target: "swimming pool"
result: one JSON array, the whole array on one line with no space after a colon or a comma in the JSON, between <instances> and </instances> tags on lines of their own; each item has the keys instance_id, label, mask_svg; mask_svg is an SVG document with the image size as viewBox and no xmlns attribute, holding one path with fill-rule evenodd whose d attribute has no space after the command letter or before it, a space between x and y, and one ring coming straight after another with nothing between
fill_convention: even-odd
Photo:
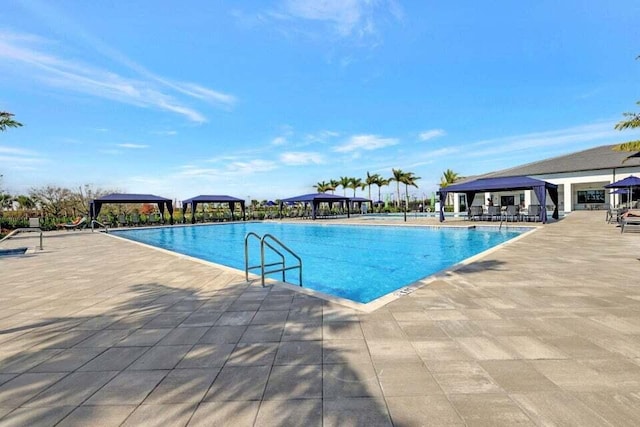
<instances>
[{"instance_id":1,"label":"swimming pool","mask_svg":"<svg viewBox=\"0 0 640 427\"><path fill-rule=\"evenodd\" d=\"M497 230L493 227L475 228L452 227L448 228L388 226L307 224L244 222L237 223L140 229L113 231L114 235L238 269L244 270L244 239L247 233L254 232L261 236L268 233L276 237L301 257L303 262L303 287L362 303L366 303L440 271L523 233L523 229ZM259 246L255 240L250 251L250 265L259 265ZM298 284L298 271L289 271L286 282ZM274 274L269 277L281 279L281 274ZM267 255L267 262L278 260ZM295 265L288 259L287 264Z\"/></svg>"}]
</instances>

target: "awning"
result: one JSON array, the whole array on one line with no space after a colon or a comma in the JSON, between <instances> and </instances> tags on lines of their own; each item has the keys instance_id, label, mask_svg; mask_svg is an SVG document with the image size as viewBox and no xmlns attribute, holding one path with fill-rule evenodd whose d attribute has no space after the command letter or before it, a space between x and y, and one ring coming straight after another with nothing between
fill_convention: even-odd
<instances>
[{"instance_id":1,"label":"awning","mask_svg":"<svg viewBox=\"0 0 640 427\"><path fill-rule=\"evenodd\" d=\"M280 200L280 211L282 211L283 204L288 203L293 203L297 202L308 203L312 206L312 219L316 220L316 215L318 208L319 204L325 202L330 204L338 202L341 203L348 203L350 199L349 197L330 194L320 193L310 193L312 194L307 194L288 198ZM349 218L349 211L347 208L347 215Z\"/></svg>"},{"instance_id":2,"label":"awning","mask_svg":"<svg viewBox=\"0 0 640 427\"><path fill-rule=\"evenodd\" d=\"M89 212L92 219L96 219L100 211L103 204L108 203L156 203L158 206L163 218L165 206L170 215L170 223L173 224L173 205L171 199L149 194L136 194L115 193L95 199L89 204Z\"/></svg>"},{"instance_id":3,"label":"awning","mask_svg":"<svg viewBox=\"0 0 640 427\"><path fill-rule=\"evenodd\" d=\"M477 192L495 191L533 190L542 208L540 218L543 223L547 222L546 203L547 190L555 206L552 217L558 219L558 194L557 185L544 181L524 176L516 176L514 177L488 178L483 178L459 184L454 184L441 188L439 192L440 198L440 222L444 221L444 206L446 198L449 193L464 193L467 198L467 203L470 207Z\"/></svg>"},{"instance_id":4,"label":"awning","mask_svg":"<svg viewBox=\"0 0 640 427\"><path fill-rule=\"evenodd\" d=\"M232 221L233 219L233 213L235 208L235 204L239 202L242 213L242 219L245 220L245 200L226 195L200 195L182 201L183 205L183 221L185 217L184 214L188 206L191 205L192 213L191 223L195 223L195 212L198 203L227 203L231 212Z\"/></svg>"}]
</instances>

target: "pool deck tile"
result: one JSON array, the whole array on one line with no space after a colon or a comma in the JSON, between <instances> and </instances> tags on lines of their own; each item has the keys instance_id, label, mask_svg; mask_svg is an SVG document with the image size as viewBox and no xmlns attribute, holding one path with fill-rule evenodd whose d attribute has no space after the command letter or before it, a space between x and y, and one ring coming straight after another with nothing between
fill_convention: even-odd
<instances>
[{"instance_id":1,"label":"pool deck tile","mask_svg":"<svg viewBox=\"0 0 640 427\"><path fill-rule=\"evenodd\" d=\"M246 283L242 272L162 251L90 231L45 233L45 249L25 256L2 259L0 310L0 425L167 425L209 425L213 422L241 426L300 425L374 425L639 425L640 416L640 288L633 279L640 276L640 234L632 232L621 234L615 225L605 223L601 211L575 213L413 288L411 292L373 310L321 299L282 285ZM3 247L36 246L37 238L27 234L3 242ZM412 220L412 224L433 224L432 220ZM372 223L352 218L351 223Z\"/></svg>"}]
</instances>

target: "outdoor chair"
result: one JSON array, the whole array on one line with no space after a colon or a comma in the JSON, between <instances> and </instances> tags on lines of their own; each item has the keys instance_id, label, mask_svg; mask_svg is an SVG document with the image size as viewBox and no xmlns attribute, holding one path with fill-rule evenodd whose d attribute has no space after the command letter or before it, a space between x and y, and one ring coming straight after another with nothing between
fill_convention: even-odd
<instances>
[{"instance_id":1,"label":"outdoor chair","mask_svg":"<svg viewBox=\"0 0 640 427\"><path fill-rule=\"evenodd\" d=\"M140 217L138 213L132 213L131 216L131 225L135 226L139 226L140 224Z\"/></svg>"},{"instance_id":2,"label":"outdoor chair","mask_svg":"<svg viewBox=\"0 0 640 427\"><path fill-rule=\"evenodd\" d=\"M626 226L640 226L640 210L626 210L624 214L621 215L619 219L621 231L621 233L624 233Z\"/></svg>"},{"instance_id":3,"label":"outdoor chair","mask_svg":"<svg viewBox=\"0 0 640 427\"><path fill-rule=\"evenodd\" d=\"M482 220L482 219L484 215L483 208L482 206L471 206L469 210L469 219L472 220Z\"/></svg>"},{"instance_id":4,"label":"outdoor chair","mask_svg":"<svg viewBox=\"0 0 640 427\"><path fill-rule=\"evenodd\" d=\"M124 226L128 225L127 219L125 214L119 214L117 217L117 225L120 226Z\"/></svg>"},{"instance_id":5,"label":"outdoor chair","mask_svg":"<svg viewBox=\"0 0 640 427\"><path fill-rule=\"evenodd\" d=\"M491 221L497 220L501 220L502 215L500 206L488 206L487 213L487 219Z\"/></svg>"},{"instance_id":6,"label":"outdoor chair","mask_svg":"<svg viewBox=\"0 0 640 427\"><path fill-rule=\"evenodd\" d=\"M541 216L541 206L539 205L529 205L526 214L522 217L527 221L539 221Z\"/></svg>"},{"instance_id":7,"label":"outdoor chair","mask_svg":"<svg viewBox=\"0 0 640 427\"><path fill-rule=\"evenodd\" d=\"M84 216L82 217L77 219L69 223L65 224L57 224L57 227L62 228L67 230L71 230L85 228L87 224L87 218L88 217Z\"/></svg>"},{"instance_id":8,"label":"outdoor chair","mask_svg":"<svg viewBox=\"0 0 640 427\"><path fill-rule=\"evenodd\" d=\"M511 221L517 221L519 218L519 207L515 205L508 205L505 212L505 220L508 221L511 219Z\"/></svg>"}]
</instances>

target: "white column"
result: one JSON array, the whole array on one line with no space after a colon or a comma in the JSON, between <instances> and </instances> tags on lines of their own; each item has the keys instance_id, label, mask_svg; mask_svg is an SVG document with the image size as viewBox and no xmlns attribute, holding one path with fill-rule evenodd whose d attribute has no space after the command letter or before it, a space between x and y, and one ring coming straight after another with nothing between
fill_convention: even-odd
<instances>
[{"instance_id":1,"label":"white column","mask_svg":"<svg viewBox=\"0 0 640 427\"><path fill-rule=\"evenodd\" d=\"M573 196L573 191L572 184L568 183L567 182L564 186L564 211L567 212L571 212L573 209L573 202L572 204Z\"/></svg>"}]
</instances>

